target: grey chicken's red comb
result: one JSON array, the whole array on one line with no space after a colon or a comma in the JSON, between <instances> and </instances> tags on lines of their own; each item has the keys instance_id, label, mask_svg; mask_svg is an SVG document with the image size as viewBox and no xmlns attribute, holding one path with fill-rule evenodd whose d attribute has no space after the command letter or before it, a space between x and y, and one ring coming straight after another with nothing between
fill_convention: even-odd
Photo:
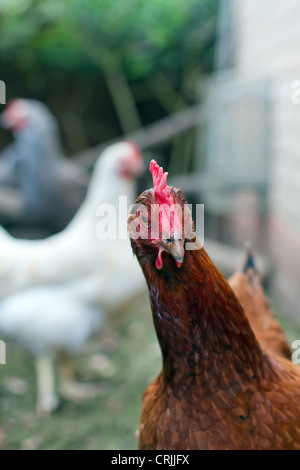
<instances>
[{"instance_id":1,"label":"grey chicken's red comb","mask_svg":"<svg viewBox=\"0 0 300 470\"><path fill-rule=\"evenodd\" d=\"M161 203L172 204L173 202L170 192L169 188L166 183L167 182L168 172L164 173L163 168L158 165L155 160L152 160L150 164L150 171L152 175L153 179L154 190L160 204Z\"/></svg>"}]
</instances>

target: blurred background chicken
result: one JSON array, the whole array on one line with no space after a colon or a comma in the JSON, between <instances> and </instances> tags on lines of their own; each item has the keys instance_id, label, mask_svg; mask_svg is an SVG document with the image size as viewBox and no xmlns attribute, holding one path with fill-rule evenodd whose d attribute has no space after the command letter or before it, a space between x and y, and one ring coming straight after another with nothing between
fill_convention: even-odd
<instances>
[{"instance_id":1,"label":"blurred background chicken","mask_svg":"<svg viewBox=\"0 0 300 470\"><path fill-rule=\"evenodd\" d=\"M116 256L113 250L112 254L108 249L112 242L108 238L100 242L96 235L101 219L98 213L99 221L97 217L97 210L109 203L117 211L120 202L118 197L123 196L125 201L125 214L127 205L133 200L135 192L135 183L133 177L138 175L143 167L142 159L138 149L133 143L126 142L113 145L104 151L95 168L93 178L89 187L87 197L74 218L65 230L45 240L16 240L2 229L0 233L0 241L2 248L2 255L0 273L0 298L26 287L47 283L62 283L83 276L91 274L97 265L97 255L101 260ZM125 247L124 240L116 239L113 246ZM121 218L119 222L122 231Z\"/></svg>"},{"instance_id":2,"label":"blurred background chicken","mask_svg":"<svg viewBox=\"0 0 300 470\"><path fill-rule=\"evenodd\" d=\"M268 300L265 295L258 270L256 264L254 252L251 244L247 244L244 260L240 268L230 277L228 281L242 306L253 330L263 350L280 356L290 360L292 354L290 345L288 339L281 326L275 317Z\"/></svg>"},{"instance_id":3,"label":"blurred background chicken","mask_svg":"<svg viewBox=\"0 0 300 470\"><path fill-rule=\"evenodd\" d=\"M1 125L13 132L14 142L0 153L0 185L11 187L17 189L21 200L22 220L23 224L33 225L44 228L44 232L54 233L63 229L71 219L84 198L89 178L87 171L82 167L67 159L62 157L62 153L58 126L55 118L44 104L36 100L24 99L13 99L7 106L1 117Z\"/></svg>"},{"instance_id":4,"label":"blurred background chicken","mask_svg":"<svg viewBox=\"0 0 300 470\"><path fill-rule=\"evenodd\" d=\"M127 204L132 204L135 196L135 180L144 169L142 157L136 145L130 142L122 142L113 145L104 151L96 165L85 201L72 221L64 231L45 240L24 241L15 239L3 232L0 242L6 257L2 261L0 316L0 330L7 337L13 338L37 356L38 392L38 411L49 414L57 404L54 388L53 360L59 352L72 353L78 351L93 332L102 325L107 313L116 310L143 291L145 283L129 248L126 236L120 239L116 233L109 233L105 224L99 225L103 219L107 210L113 208L121 227L126 227ZM119 207L121 195L126 206ZM96 215L100 207L105 211L101 214Z\"/></svg>"}]
</instances>

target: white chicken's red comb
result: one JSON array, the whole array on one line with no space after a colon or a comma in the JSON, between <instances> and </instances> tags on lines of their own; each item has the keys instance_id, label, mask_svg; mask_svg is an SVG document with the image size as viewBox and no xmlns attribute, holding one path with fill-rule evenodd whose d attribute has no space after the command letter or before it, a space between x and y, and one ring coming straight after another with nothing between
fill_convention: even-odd
<instances>
[{"instance_id":1,"label":"white chicken's red comb","mask_svg":"<svg viewBox=\"0 0 300 470\"><path fill-rule=\"evenodd\" d=\"M135 141L131 140L132 139L127 139L126 142L130 143L132 146L134 153L133 151L134 157L136 157L137 159L141 159L142 157L140 149Z\"/></svg>"},{"instance_id":2,"label":"white chicken's red comb","mask_svg":"<svg viewBox=\"0 0 300 470\"><path fill-rule=\"evenodd\" d=\"M163 168L158 165L155 160L152 160L150 164L150 171L152 175L155 194L157 196L159 203L163 203L172 204L173 202L167 182L168 172L164 173Z\"/></svg>"}]
</instances>

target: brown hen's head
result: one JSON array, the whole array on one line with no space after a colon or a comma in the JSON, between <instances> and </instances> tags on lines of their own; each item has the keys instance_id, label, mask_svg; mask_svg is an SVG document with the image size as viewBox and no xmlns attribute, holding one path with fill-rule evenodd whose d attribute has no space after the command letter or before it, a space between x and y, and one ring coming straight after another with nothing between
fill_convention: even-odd
<instances>
[{"instance_id":1,"label":"brown hen's head","mask_svg":"<svg viewBox=\"0 0 300 470\"><path fill-rule=\"evenodd\" d=\"M189 209L184 195L181 190L167 186L167 179L168 173L164 173L163 169L152 159L150 166L150 171L153 177L153 188L142 193L131 208L128 220L128 226L133 250L142 265L148 262L159 270L163 269L165 264L173 263L174 268L180 268L184 260L186 239L191 240L194 238L193 229L193 223Z\"/></svg>"}]
</instances>

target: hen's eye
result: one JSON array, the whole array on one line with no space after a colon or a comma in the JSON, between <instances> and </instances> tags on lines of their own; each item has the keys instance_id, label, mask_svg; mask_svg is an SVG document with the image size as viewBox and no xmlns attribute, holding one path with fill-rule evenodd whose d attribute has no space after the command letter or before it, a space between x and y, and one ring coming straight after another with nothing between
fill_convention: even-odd
<instances>
[{"instance_id":1,"label":"hen's eye","mask_svg":"<svg viewBox=\"0 0 300 470\"><path fill-rule=\"evenodd\" d=\"M149 221L147 217L143 216L141 216L140 219L142 224L147 227L149 225Z\"/></svg>"}]
</instances>

